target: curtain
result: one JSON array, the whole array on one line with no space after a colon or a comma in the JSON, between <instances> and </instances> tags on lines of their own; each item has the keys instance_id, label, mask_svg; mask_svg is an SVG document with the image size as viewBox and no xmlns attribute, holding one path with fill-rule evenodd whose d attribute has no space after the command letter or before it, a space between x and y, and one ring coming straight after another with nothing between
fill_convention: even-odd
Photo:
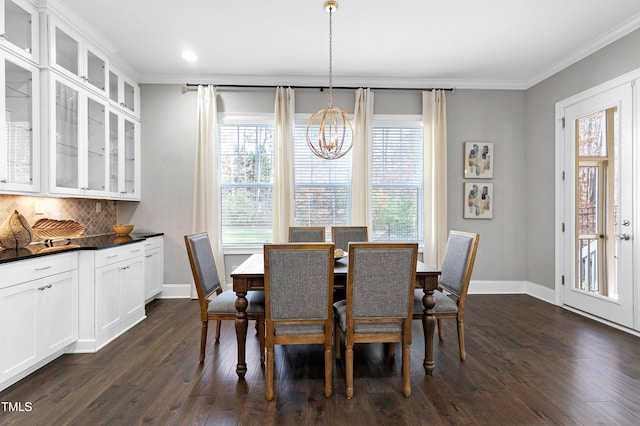
<instances>
[{"instance_id":1,"label":"curtain","mask_svg":"<svg viewBox=\"0 0 640 426\"><path fill-rule=\"evenodd\" d=\"M371 197L372 141L374 95L369 88L358 88L355 94L356 99L354 113L354 137L352 157L351 200L351 209L350 226L368 226L371 230L371 215L370 211Z\"/></svg>"},{"instance_id":2,"label":"curtain","mask_svg":"<svg viewBox=\"0 0 640 426\"><path fill-rule=\"evenodd\" d=\"M215 88L210 86L198 86L197 140L196 149L193 220L192 229L194 233L207 231L214 256L214 259L221 283L226 283L226 277L221 236L221 229L219 225L220 211L220 200L218 180L218 138L217 107L216 103L217 95ZM197 298L194 287L192 287L192 298Z\"/></svg>"},{"instance_id":3,"label":"curtain","mask_svg":"<svg viewBox=\"0 0 640 426\"><path fill-rule=\"evenodd\" d=\"M294 224L294 144L295 104L294 90L290 88L279 87L276 89L274 135L274 152L273 215L273 243L288 242L288 228Z\"/></svg>"},{"instance_id":4,"label":"curtain","mask_svg":"<svg viewBox=\"0 0 640 426\"><path fill-rule=\"evenodd\" d=\"M429 92L423 92L424 158L424 197L423 201L424 217L424 259L425 263L439 267L442 263L446 246L448 232L447 223L447 162L446 149L447 145L446 128L446 104L444 90L434 90Z\"/></svg>"}]
</instances>

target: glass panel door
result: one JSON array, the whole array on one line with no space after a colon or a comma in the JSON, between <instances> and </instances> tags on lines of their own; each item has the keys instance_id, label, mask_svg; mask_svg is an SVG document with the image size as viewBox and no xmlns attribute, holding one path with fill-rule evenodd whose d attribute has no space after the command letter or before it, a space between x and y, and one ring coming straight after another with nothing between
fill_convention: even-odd
<instances>
[{"instance_id":1,"label":"glass panel door","mask_svg":"<svg viewBox=\"0 0 640 426\"><path fill-rule=\"evenodd\" d=\"M118 187L119 179L118 180L119 172L119 164L118 166L119 151L118 147L119 141L119 124L118 115L110 111L109 116L109 192L114 193L118 193L119 189Z\"/></svg>"},{"instance_id":2,"label":"glass panel door","mask_svg":"<svg viewBox=\"0 0 640 426\"><path fill-rule=\"evenodd\" d=\"M128 194L134 194L136 185L136 138L136 132L135 123L126 119L124 121L124 171L125 193Z\"/></svg>"},{"instance_id":3,"label":"glass panel door","mask_svg":"<svg viewBox=\"0 0 640 426\"><path fill-rule=\"evenodd\" d=\"M56 80L55 129L55 148L56 154L55 183L57 187L66 188L79 188L79 134L78 119L79 95L78 91L67 86Z\"/></svg>"},{"instance_id":4,"label":"glass panel door","mask_svg":"<svg viewBox=\"0 0 640 426\"><path fill-rule=\"evenodd\" d=\"M32 71L23 68L9 61L5 61L5 135L2 151L6 159L6 173L2 175L3 183L25 185L32 185L34 175L33 104L33 90Z\"/></svg>"},{"instance_id":5,"label":"glass panel door","mask_svg":"<svg viewBox=\"0 0 640 426\"><path fill-rule=\"evenodd\" d=\"M89 97L87 97L87 155L88 189L96 191L105 191L106 187L106 112L105 105Z\"/></svg>"}]
</instances>

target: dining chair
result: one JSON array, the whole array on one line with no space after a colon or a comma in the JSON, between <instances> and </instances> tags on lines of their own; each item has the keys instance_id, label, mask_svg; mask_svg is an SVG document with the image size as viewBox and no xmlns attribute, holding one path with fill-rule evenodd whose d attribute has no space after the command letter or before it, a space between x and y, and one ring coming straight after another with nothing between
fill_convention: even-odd
<instances>
[{"instance_id":1,"label":"dining chair","mask_svg":"<svg viewBox=\"0 0 640 426\"><path fill-rule=\"evenodd\" d=\"M411 330L413 303L413 290L415 285L418 248L417 243L380 243L366 242L349 244L348 267L346 290L346 300L334 303L335 333L335 347L336 359L340 358L341 333L344 337L345 344L346 388L346 398L351 399L354 393L353 380L354 373L353 360L353 347L355 343L388 342L402 342L402 361L403 393L406 398L411 395L410 378L410 348L412 339Z\"/></svg>"},{"instance_id":2,"label":"dining chair","mask_svg":"<svg viewBox=\"0 0 640 426\"><path fill-rule=\"evenodd\" d=\"M332 312L334 273L333 243L293 243L291 244L268 244L264 246L264 277L266 317L266 385L265 394L266 400L272 401L274 394L274 346L296 344L324 344L324 394L328 399L332 394Z\"/></svg>"},{"instance_id":3,"label":"dining chair","mask_svg":"<svg viewBox=\"0 0 640 426\"><path fill-rule=\"evenodd\" d=\"M237 312L235 305L237 298L235 292L231 290L223 291L207 233L203 232L184 236L185 243L200 306L200 316L202 322L200 352L200 363L204 362L208 327L208 321L213 320L217 321L216 328L215 342L220 343L221 320L235 320ZM264 364L265 334L264 326L265 316L264 291L252 291L247 293L246 297L248 304L246 311L248 319L256 320L260 347L260 362Z\"/></svg>"},{"instance_id":4,"label":"dining chair","mask_svg":"<svg viewBox=\"0 0 640 426\"><path fill-rule=\"evenodd\" d=\"M325 227L289 227L289 235L288 242L325 242Z\"/></svg>"},{"instance_id":5,"label":"dining chair","mask_svg":"<svg viewBox=\"0 0 640 426\"><path fill-rule=\"evenodd\" d=\"M335 226L331 228L331 236L337 250L339 248L348 253L348 247L350 242L368 242L368 230L366 226Z\"/></svg>"},{"instance_id":6,"label":"dining chair","mask_svg":"<svg viewBox=\"0 0 640 426\"><path fill-rule=\"evenodd\" d=\"M460 360L465 362L466 356L464 341L464 312L469 284L474 264L479 238L478 234L451 230L449 233L439 281L439 291L434 291L435 304L434 309L434 315L437 321L438 335L440 340L443 340L443 334L441 320L451 318L456 319L458 336ZM424 308L423 299L426 295L422 289L416 289L414 295L414 319L422 319ZM423 327L427 326L423 322Z\"/></svg>"}]
</instances>

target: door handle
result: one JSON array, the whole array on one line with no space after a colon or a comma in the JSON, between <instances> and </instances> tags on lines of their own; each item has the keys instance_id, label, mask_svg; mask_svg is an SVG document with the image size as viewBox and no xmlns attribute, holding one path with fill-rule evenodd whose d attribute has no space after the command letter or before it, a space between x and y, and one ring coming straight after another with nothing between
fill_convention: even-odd
<instances>
[{"instance_id":1,"label":"door handle","mask_svg":"<svg viewBox=\"0 0 640 426\"><path fill-rule=\"evenodd\" d=\"M630 240L631 238L631 236L630 235L626 233L621 233L623 234L619 234L618 237L621 240Z\"/></svg>"}]
</instances>

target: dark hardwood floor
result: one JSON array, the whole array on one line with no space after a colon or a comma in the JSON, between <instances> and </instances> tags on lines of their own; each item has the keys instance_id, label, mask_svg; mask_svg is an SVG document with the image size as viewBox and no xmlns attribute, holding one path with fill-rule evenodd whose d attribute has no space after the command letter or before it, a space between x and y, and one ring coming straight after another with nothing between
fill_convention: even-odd
<instances>
[{"instance_id":1,"label":"dark hardwood floor","mask_svg":"<svg viewBox=\"0 0 640 426\"><path fill-rule=\"evenodd\" d=\"M197 300L158 300L147 305L148 319L95 354L64 355L0 394L0 402L31 403L31 412L9 412L0 408L0 425L133 425L137 424L286 425L336 424L373 425L475 424L640 425L640 339L525 295L470 295L467 303L466 324L467 362L459 362L454 320L444 321L445 340L434 344L435 371L432 377L425 375L422 365L423 343L421 323L414 320L412 361L412 397L402 397L400 349L395 362L390 362L381 343L355 346L355 395L351 401L344 397L344 370L341 362L334 363L334 394L329 400L323 397L323 356L321 346L298 346L276 347L276 397L271 403L264 399L264 369L259 366L258 340L251 332L247 344L247 379L239 381L235 373L236 353L234 322L224 322L221 343L215 346L211 327L205 364L198 363L200 325Z\"/></svg>"}]
</instances>

